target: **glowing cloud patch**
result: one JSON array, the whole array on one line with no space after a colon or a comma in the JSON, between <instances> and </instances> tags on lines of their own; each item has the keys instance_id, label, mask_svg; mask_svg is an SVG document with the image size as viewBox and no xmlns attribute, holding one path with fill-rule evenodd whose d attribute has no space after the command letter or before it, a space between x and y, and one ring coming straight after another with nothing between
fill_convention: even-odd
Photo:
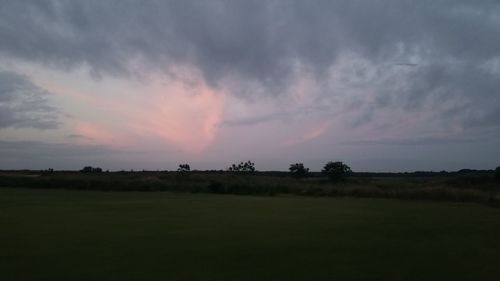
<instances>
[{"instance_id":1,"label":"glowing cloud patch","mask_svg":"<svg viewBox=\"0 0 500 281\"><path fill-rule=\"evenodd\" d=\"M90 143L94 143L107 145L112 146L122 146L126 145L124 138L118 137L106 129L94 124L88 123L89 122L78 121L75 125L74 129L77 136L82 136L78 141L86 144Z\"/></svg>"},{"instance_id":2,"label":"glowing cloud patch","mask_svg":"<svg viewBox=\"0 0 500 281\"><path fill-rule=\"evenodd\" d=\"M221 120L224 109L225 99L224 93L218 92L206 85L204 81L198 77L194 76L194 83L187 85L182 81L175 80L168 84L160 87L155 87L150 94L154 99L154 104L151 104L136 117L132 126L134 131L158 136L174 144L178 147L185 151L192 152L201 152L214 141L216 134L217 127Z\"/></svg>"},{"instance_id":3,"label":"glowing cloud patch","mask_svg":"<svg viewBox=\"0 0 500 281\"><path fill-rule=\"evenodd\" d=\"M168 147L182 150L186 152L197 153L204 151L215 139L218 125L222 119L227 95L222 91L209 86L196 69L189 67L180 67L173 69L174 75L167 76L161 75L150 77L141 83L119 80L110 80L103 82L89 81L83 85L94 85L99 82L101 87L85 88L75 87L76 82L70 81L65 85L64 75L56 82L52 79L41 78L37 79L37 84L57 94L60 101L65 103L71 117L68 123L70 134L85 136L77 141L83 142L141 149L145 143L158 143L155 139L160 140ZM89 79L82 75L81 80Z\"/></svg>"},{"instance_id":4,"label":"glowing cloud patch","mask_svg":"<svg viewBox=\"0 0 500 281\"><path fill-rule=\"evenodd\" d=\"M304 134L297 139L289 140L288 140L284 142L285 145L292 146L296 145L316 139L320 137L326 133L331 126L331 122L325 122L315 127L303 133Z\"/></svg>"}]
</instances>

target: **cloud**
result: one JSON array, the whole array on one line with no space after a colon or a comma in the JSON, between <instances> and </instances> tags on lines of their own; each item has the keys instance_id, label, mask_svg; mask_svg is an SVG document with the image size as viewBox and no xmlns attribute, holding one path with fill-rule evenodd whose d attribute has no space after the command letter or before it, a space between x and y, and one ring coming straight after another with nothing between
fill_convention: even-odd
<instances>
[{"instance_id":1,"label":"cloud","mask_svg":"<svg viewBox=\"0 0 500 281\"><path fill-rule=\"evenodd\" d=\"M201 70L207 81L217 83L222 77L234 75L256 80L265 85L285 83L295 63L300 62L319 74L332 65L339 54L349 50L376 61L384 61L397 55L400 61L406 61L415 55L437 58L442 57L486 61L498 55L500 40L495 36L500 30L497 16L500 8L496 2L475 3L464 1L402 1L388 0L379 2L327 1L304 2L300 1L216 1L205 2L193 1L150 1L146 3L135 1L3 1L0 13L0 36L2 43L0 50L3 55L65 68L88 65L96 75L110 74L125 75L144 70L135 68L140 64L148 68L164 69L177 64L194 64Z\"/></svg>"},{"instance_id":2,"label":"cloud","mask_svg":"<svg viewBox=\"0 0 500 281\"><path fill-rule=\"evenodd\" d=\"M322 136L329 130L331 126L330 122L322 122L324 123L315 126L309 129L300 136L297 138L288 140L284 142L285 145L292 146L296 145L316 139Z\"/></svg>"},{"instance_id":3,"label":"cloud","mask_svg":"<svg viewBox=\"0 0 500 281\"><path fill-rule=\"evenodd\" d=\"M162 170L169 169L176 170L180 162L189 161L193 166L200 167L199 163L203 163L207 160L203 158L191 158L174 150L169 150L153 148L149 147L145 149L116 148L116 147L102 144L80 143L70 143L64 142L56 143L52 143L40 141L24 141L20 140L12 141L8 141L0 140L0 169L46 169L51 168L65 170L79 170L88 165L101 167L105 170L128 170L133 169L138 170L147 169ZM214 166L201 166L207 169L214 168ZM223 165L217 161L218 165ZM168 153L168 157L164 156Z\"/></svg>"},{"instance_id":4,"label":"cloud","mask_svg":"<svg viewBox=\"0 0 500 281\"><path fill-rule=\"evenodd\" d=\"M474 138L459 138L459 139L447 137L424 137L426 138L419 137L421 138L409 139L390 139L370 140L366 140L348 141L341 143L347 145L387 145L392 146L394 145L407 146L436 145L462 144L472 143L476 143L480 141L480 139Z\"/></svg>"},{"instance_id":5,"label":"cloud","mask_svg":"<svg viewBox=\"0 0 500 281\"><path fill-rule=\"evenodd\" d=\"M221 127L230 127L247 126L251 126L274 121L278 120L284 122L296 119L302 119L313 113L319 113L326 110L321 106L302 106L302 107L290 109L281 109L273 110L273 112L265 114L246 117L235 119L226 120L221 123Z\"/></svg>"},{"instance_id":6,"label":"cloud","mask_svg":"<svg viewBox=\"0 0 500 281\"><path fill-rule=\"evenodd\" d=\"M48 143L36 141L0 141L0 157L2 160L0 164L0 169L46 169L50 167L61 169L79 169L86 165L95 165L99 164L108 157L116 155L117 151L105 146L99 145L79 145L63 143Z\"/></svg>"},{"instance_id":7,"label":"cloud","mask_svg":"<svg viewBox=\"0 0 500 281\"><path fill-rule=\"evenodd\" d=\"M75 139L87 139L91 140L92 139L84 135L78 134L70 134L66 136L68 137L66 138Z\"/></svg>"},{"instance_id":8,"label":"cloud","mask_svg":"<svg viewBox=\"0 0 500 281\"><path fill-rule=\"evenodd\" d=\"M8 71L0 71L0 129L12 127L17 128L56 129L59 124L58 119L60 111L50 104L48 98L49 93L45 90L33 84L29 78L23 75Z\"/></svg>"},{"instance_id":9,"label":"cloud","mask_svg":"<svg viewBox=\"0 0 500 281\"><path fill-rule=\"evenodd\" d=\"M143 97L126 102L125 109L113 109L120 116L138 115L134 126L174 143L197 147L200 152L217 138L217 129L231 131L243 126L248 130L264 127L254 125L279 121L300 124L306 120L317 125L328 120L335 128L339 143L346 138L362 140L372 139L431 145L433 136L446 136L445 141L462 141L466 135L498 130L500 123L500 36L500 4L496 1L429 0L415 1L386 0L378 1L303 1L295 0L245 1L77 1L41 0L25 1L3 0L0 14L0 61L21 62L66 72L88 69L92 77L104 79L112 77L127 80L137 79L147 85L150 75L166 76L169 83L189 83L181 68L185 67L197 73L195 81L202 81L205 95L190 95L188 90L172 94L171 100L163 101L149 91L136 91ZM22 111L2 111L0 120L10 126L35 126L48 128L56 123L36 123L25 115L24 122L10 120ZM248 101L245 112L239 114L226 99ZM109 94L96 98L114 104L115 95ZM152 100L152 109L144 100ZM146 110L137 109L144 103Z\"/></svg>"},{"instance_id":10,"label":"cloud","mask_svg":"<svg viewBox=\"0 0 500 281\"><path fill-rule=\"evenodd\" d=\"M66 121L67 128L71 131L65 134L70 135L73 142L81 144L98 144L107 145L119 148L144 146L146 142L159 139L163 141L163 146L175 147L186 152L197 153L202 152L213 143L217 135L225 104L226 93L209 87L197 71L183 68L183 79L173 79L169 77L155 80L149 78L149 84L138 87L133 83L121 80L106 88L113 91L101 91L96 93L85 89L72 88L71 84L58 82L49 82L42 80L36 81L62 98L70 99L75 105L72 112L73 116ZM137 94L138 89L145 95Z\"/></svg>"}]
</instances>

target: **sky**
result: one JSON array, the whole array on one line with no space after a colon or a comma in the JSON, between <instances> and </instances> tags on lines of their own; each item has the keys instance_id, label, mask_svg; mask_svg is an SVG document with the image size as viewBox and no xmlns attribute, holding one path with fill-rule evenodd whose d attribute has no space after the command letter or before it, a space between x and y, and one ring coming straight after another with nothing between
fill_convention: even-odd
<instances>
[{"instance_id":1,"label":"sky","mask_svg":"<svg viewBox=\"0 0 500 281\"><path fill-rule=\"evenodd\" d=\"M290 164L299 162L318 172L327 161L343 161L355 171L390 171L492 169L500 164L500 1L422 0L325 1L263 0L96 1L0 0L0 169L79 169L89 165L111 170L174 170L182 163L189 163L192 169L225 169L233 163L252 160L258 170L287 170Z\"/></svg>"}]
</instances>

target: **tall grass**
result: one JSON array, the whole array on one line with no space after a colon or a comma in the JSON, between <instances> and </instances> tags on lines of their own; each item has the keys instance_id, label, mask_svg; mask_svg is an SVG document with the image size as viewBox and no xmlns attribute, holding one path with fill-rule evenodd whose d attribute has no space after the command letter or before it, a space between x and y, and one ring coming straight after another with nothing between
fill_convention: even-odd
<instances>
[{"instance_id":1,"label":"tall grass","mask_svg":"<svg viewBox=\"0 0 500 281\"><path fill-rule=\"evenodd\" d=\"M448 178L444 179L434 178L353 178L340 182L332 182L320 177L299 179L289 177L239 173L211 173L195 172L187 173L165 172L129 172L95 173L56 172L30 176L20 174L0 175L0 187L19 187L65 189L113 191L159 191L205 193L272 196L279 194L291 194L305 196L338 196L388 198L393 198L407 200L425 200L463 202L474 202L487 203L496 206L500 205L499 195L500 191L499 182L487 177L475 178Z\"/></svg>"}]
</instances>

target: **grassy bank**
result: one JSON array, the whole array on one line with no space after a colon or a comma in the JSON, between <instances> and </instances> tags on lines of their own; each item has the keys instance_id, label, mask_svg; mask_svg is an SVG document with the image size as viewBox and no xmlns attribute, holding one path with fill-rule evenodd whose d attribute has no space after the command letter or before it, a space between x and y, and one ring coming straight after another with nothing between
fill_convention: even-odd
<instances>
[{"instance_id":1,"label":"grassy bank","mask_svg":"<svg viewBox=\"0 0 500 281\"><path fill-rule=\"evenodd\" d=\"M265 197L198 194L128 192L124 193L57 190L0 189L0 279L5 280L257 280L496 280L500 273L500 210L473 204L408 202L379 199L318 198L290 196Z\"/></svg>"},{"instance_id":2,"label":"grassy bank","mask_svg":"<svg viewBox=\"0 0 500 281\"><path fill-rule=\"evenodd\" d=\"M321 197L346 197L394 198L409 200L426 200L460 202L476 202L500 207L500 181L494 179L493 175L442 177L352 177L342 182L333 182L320 176L298 179L290 177L285 174L271 175L264 173L258 174L194 172L183 174L172 172L123 172L101 173L54 172L52 173L26 173L0 174L0 187L22 187L56 189L66 189L112 191L168 191L173 192L254 195L267 195L288 194Z\"/></svg>"}]
</instances>

